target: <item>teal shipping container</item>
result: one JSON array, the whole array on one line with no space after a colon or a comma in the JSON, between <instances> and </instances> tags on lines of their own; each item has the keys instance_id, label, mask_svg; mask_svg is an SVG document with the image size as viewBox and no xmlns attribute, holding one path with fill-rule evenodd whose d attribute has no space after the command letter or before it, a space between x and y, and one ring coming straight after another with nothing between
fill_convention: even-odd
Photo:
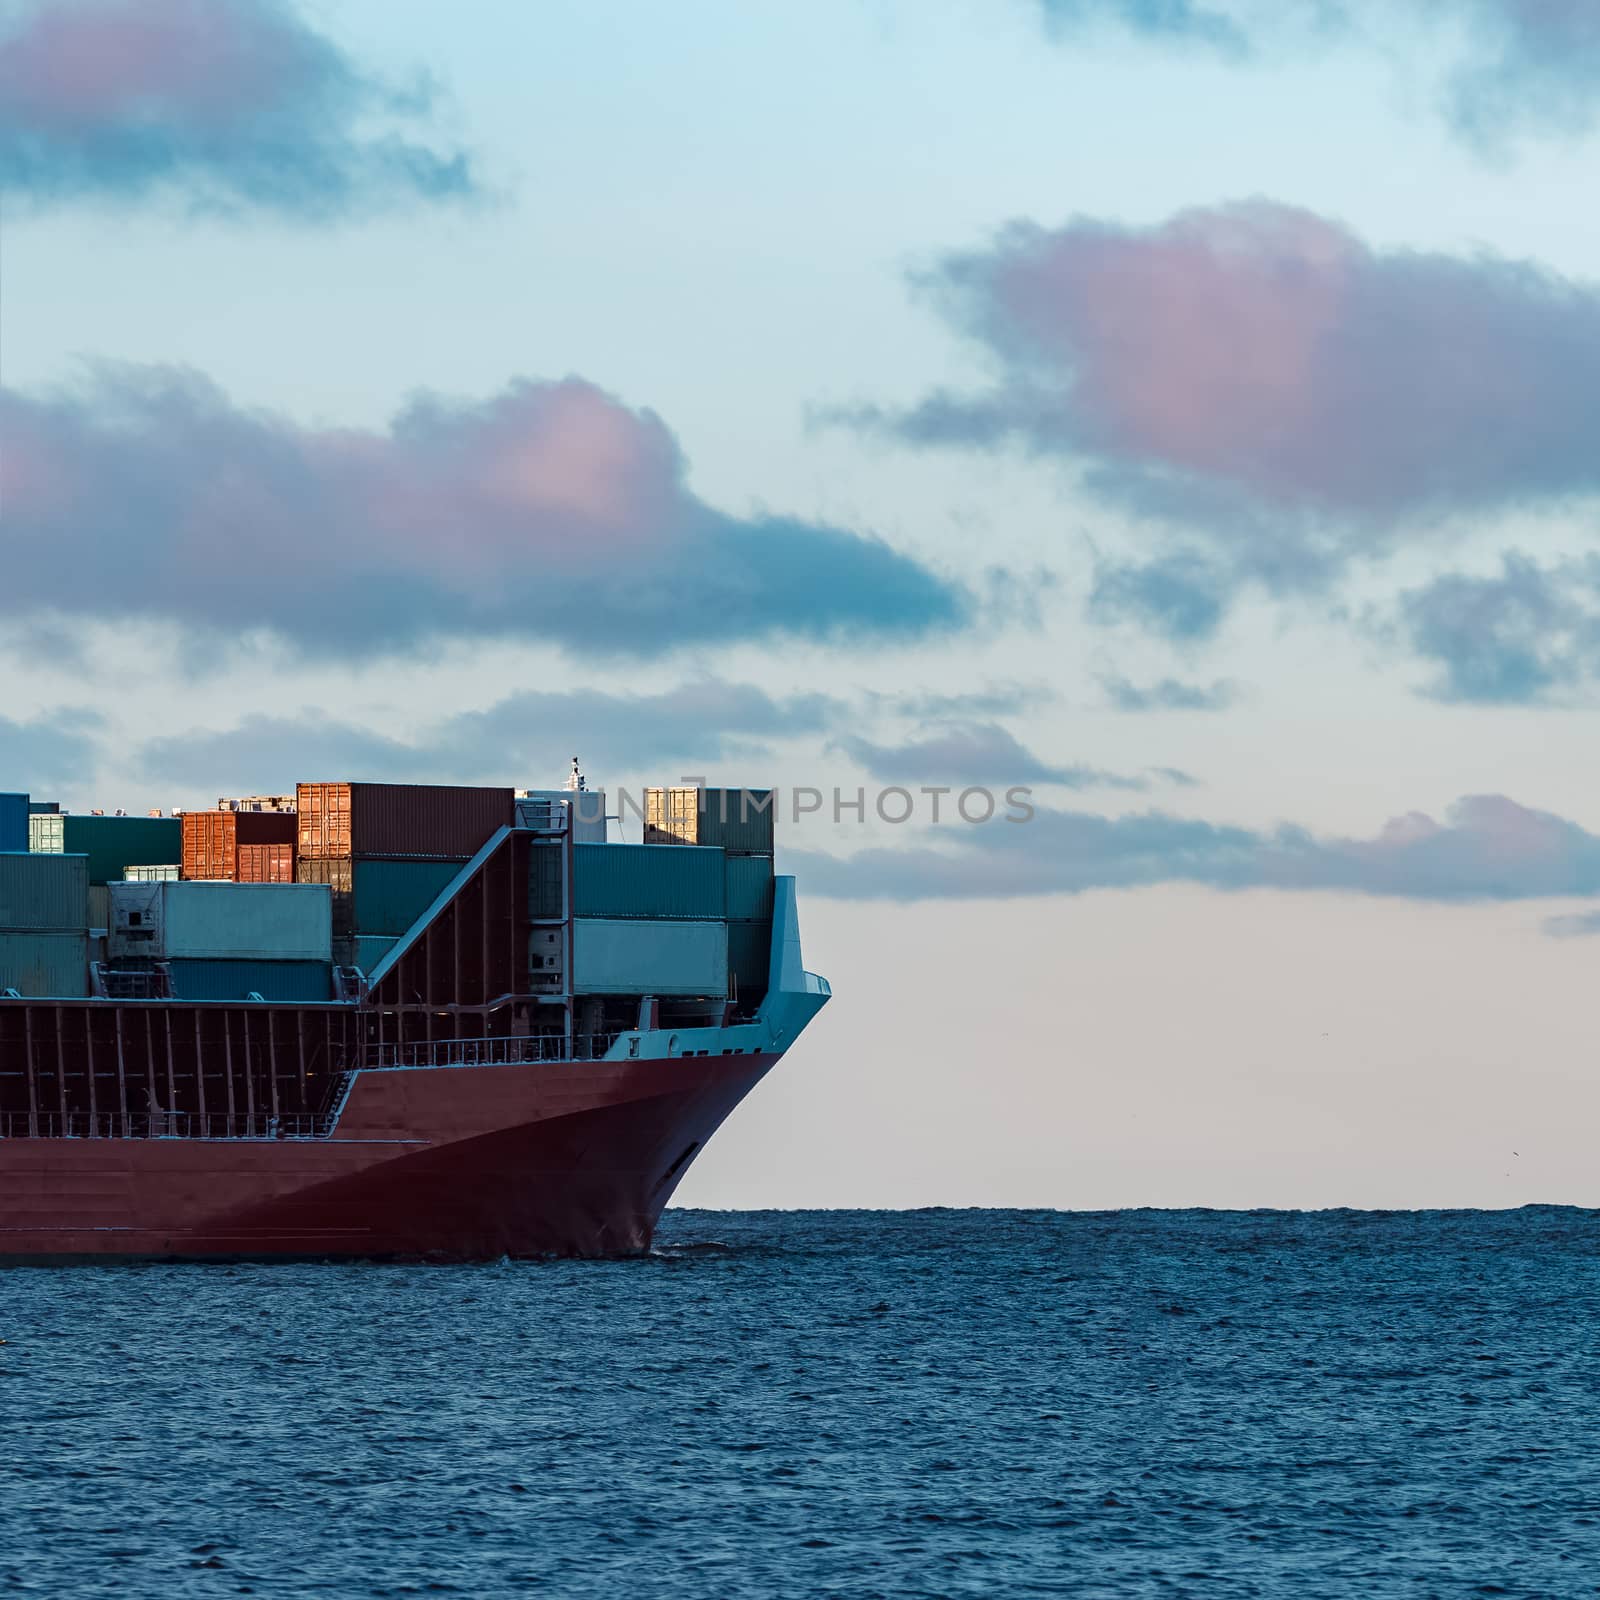
<instances>
[{"instance_id":1,"label":"teal shipping container","mask_svg":"<svg viewBox=\"0 0 1600 1600\"><path fill-rule=\"evenodd\" d=\"M308 961L262 961L195 958L173 960L168 964L174 991L179 999L205 1001L242 1000L257 992L264 1001L298 1003L326 1002L332 999L331 969L327 963Z\"/></svg>"},{"instance_id":2,"label":"teal shipping container","mask_svg":"<svg viewBox=\"0 0 1600 1600\"><path fill-rule=\"evenodd\" d=\"M296 863L297 882L329 884L333 891L334 935L339 938L378 934L394 937L405 934L460 872L465 861L404 858L327 859L301 858Z\"/></svg>"},{"instance_id":3,"label":"teal shipping container","mask_svg":"<svg viewBox=\"0 0 1600 1600\"><path fill-rule=\"evenodd\" d=\"M725 914L725 889L722 850L678 845L587 844L573 846L573 910L576 917L642 919L721 920Z\"/></svg>"},{"instance_id":4,"label":"teal shipping container","mask_svg":"<svg viewBox=\"0 0 1600 1600\"><path fill-rule=\"evenodd\" d=\"M29 818L29 850L40 853L87 855L90 884L98 885L122 881L129 864L181 860L182 828L180 819L49 814L36 814Z\"/></svg>"},{"instance_id":5,"label":"teal shipping container","mask_svg":"<svg viewBox=\"0 0 1600 1600\"><path fill-rule=\"evenodd\" d=\"M730 976L730 992L743 1009L750 1009L763 998L768 988L772 934L771 918L764 920L730 921L728 925L728 960Z\"/></svg>"},{"instance_id":6,"label":"teal shipping container","mask_svg":"<svg viewBox=\"0 0 1600 1600\"><path fill-rule=\"evenodd\" d=\"M88 927L88 861L83 855L40 855L13 853L0 855L0 931L55 931L83 933Z\"/></svg>"},{"instance_id":7,"label":"teal shipping container","mask_svg":"<svg viewBox=\"0 0 1600 1600\"><path fill-rule=\"evenodd\" d=\"M628 920L589 918L574 923L572 990L577 994L725 997L728 987L728 947L727 924L717 921Z\"/></svg>"},{"instance_id":8,"label":"teal shipping container","mask_svg":"<svg viewBox=\"0 0 1600 1600\"><path fill-rule=\"evenodd\" d=\"M731 920L771 921L773 912L773 890L774 864L771 855L742 855L728 854L725 867L727 916Z\"/></svg>"},{"instance_id":9,"label":"teal shipping container","mask_svg":"<svg viewBox=\"0 0 1600 1600\"><path fill-rule=\"evenodd\" d=\"M22 852L29 850L29 796L24 793L0 793L0 852Z\"/></svg>"},{"instance_id":10,"label":"teal shipping container","mask_svg":"<svg viewBox=\"0 0 1600 1600\"><path fill-rule=\"evenodd\" d=\"M0 932L0 990L13 989L21 996L32 998L85 998L89 992L88 970L89 940L82 930L72 932L56 931Z\"/></svg>"}]
</instances>

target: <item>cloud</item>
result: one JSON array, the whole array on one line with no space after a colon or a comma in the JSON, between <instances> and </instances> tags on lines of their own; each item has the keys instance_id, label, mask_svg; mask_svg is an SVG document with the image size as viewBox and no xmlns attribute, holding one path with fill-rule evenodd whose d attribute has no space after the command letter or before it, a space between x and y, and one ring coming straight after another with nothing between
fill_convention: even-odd
<instances>
[{"instance_id":1,"label":"cloud","mask_svg":"<svg viewBox=\"0 0 1600 1600\"><path fill-rule=\"evenodd\" d=\"M950 723L923 731L923 736L899 745L878 744L860 737L841 737L834 745L875 777L889 783L945 782L1002 788L1014 784L1042 783L1077 788L1098 787L1139 791L1148 787L1148 781L1083 765L1054 765L1045 762L1024 747L1004 726L991 722Z\"/></svg>"},{"instance_id":2,"label":"cloud","mask_svg":"<svg viewBox=\"0 0 1600 1600\"><path fill-rule=\"evenodd\" d=\"M265 210L316 221L414 201L459 200L479 192L467 155L425 142L436 92L425 75L399 86L371 74L303 20L288 0L21 0L0 23L0 178L7 189L41 203L173 197L197 211Z\"/></svg>"},{"instance_id":3,"label":"cloud","mask_svg":"<svg viewBox=\"0 0 1600 1600\"><path fill-rule=\"evenodd\" d=\"M1486 704L1532 704L1577 685L1600 672L1600 556L1542 566L1514 552L1503 557L1498 576L1449 574L1401 594L1398 605L1399 627L1414 652L1440 669L1426 692L1441 701Z\"/></svg>"},{"instance_id":4,"label":"cloud","mask_svg":"<svg viewBox=\"0 0 1600 1600\"><path fill-rule=\"evenodd\" d=\"M1059 693L1051 684L1040 682L1006 682L991 684L976 690L948 692L919 690L890 694L869 690L864 693L864 701L870 709L920 721L964 720L1016 714L1060 701Z\"/></svg>"},{"instance_id":5,"label":"cloud","mask_svg":"<svg viewBox=\"0 0 1600 1600\"><path fill-rule=\"evenodd\" d=\"M97 754L96 733L103 723L98 713L85 708L67 708L22 723L0 716L0 791L28 791L40 798L54 798L57 790L70 788L86 780L94 769Z\"/></svg>"},{"instance_id":6,"label":"cloud","mask_svg":"<svg viewBox=\"0 0 1600 1600\"><path fill-rule=\"evenodd\" d=\"M1397 515L1502 506L1600 489L1600 287L1569 282L1526 262L1372 249L1341 225L1302 210L1260 200L1187 212L1148 230L1080 219L1054 230L1014 223L988 249L948 258L926 281L946 315L985 351L998 375L990 391L967 397L937 394L905 413L875 416L912 443L991 445L1004 439L1102 471L1090 483L1127 502L1147 495L1163 514L1186 507L1220 523L1230 502L1285 516L1303 514L1384 525Z\"/></svg>"},{"instance_id":7,"label":"cloud","mask_svg":"<svg viewBox=\"0 0 1600 1600\"><path fill-rule=\"evenodd\" d=\"M1219 627L1230 600L1233 585L1214 565L1190 555L1174 555L1143 563L1100 563L1088 602L1088 615L1100 622L1130 621L1173 640L1208 639Z\"/></svg>"},{"instance_id":8,"label":"cloud","mask_svg":"<svg viewBox=\"0 0 1600 1600\"><path fill-rule=\"evenodd\" d=\"M1141 686L1119 676L1107 675L1099 680L1109 702L1116 710L1133 713L1152 711L1214 711L1226 709L1235 703L1238 697L1237 686L1226 680L1216 680L1208 685L1186 683L1172 678Z\"/></svg>"},{"instance_id":9,"label":"cloud","mask_svg":"<svg viewBox=\"0 0 1600 1600\"><path fill-rule=\"evenodd\" d=\"M1543 929L1548 936L1561 939L1589 937L1600 933L1600 910L1582 913L1554 916L1544 920Z\"/></svg>"},{"instance_id":10,"label":"cloud","mask_svg":"<svg viewBox=\"0 0 1600 1600\"><path fill-rule=\"evenodd\" d=\"M641 658L672 649L787 636L827 641L913 638L970 621L970 595L877 539L834 527L764 513L741 519L715 510L690 492L677 440L654 412L633 409L585 381L520 382L477 404L415 398L385 432L305 428L276 415L238 408L208 380L185 370L103 365L79 388L43 396L0 391L0 483L10 544L0 620L53 615L154 619L224 636L264 629L313 656L342 657L417 649L439 639L486 636L553 640L574 652Z\"/></svg>"},{"instance_id":11,"label":"cloud","mask_svg":"<svg viewBox=\"0 0 1600 1600\"><path fill-rule=\"evenodd\" d=\"M1166 37L1207 45L1232 53L1245 50L1248 36L1238 23L1223 12L1199 5L1192 0L1037 0L1050 30L1062 35L1098 24L1112 23L1144 37Z\"/></svg>"},{"instance_id":12,"label":"cloud","mask_svg":"<svg viewBox=\"0 0 1600 1600\"><path fill-rule=\"evenodd\" d=\"M1094 27L1120 27L1136 37L1205 50L1220 57L1269 63L1340 44L1375 49L1389 56L1416 55L1419 30L1439 29L1446 39L1440 109L1456 133L1481 150L1495 152L1516 134L1580 135L1593 127L1600 108L1600 14L1589 0L1226 0L1212 8L1187 0L1032 0L1052 37L1064 38Z\"/></svg>"},{"instance_id":13,"label":"cloud","mask_svg":"<svg viewBox=\"0 0 1600 1600\"><path fill-rule=\"evenodd\" d=\"M603 787L619 773L656 772L662 782L673 782L707 764L733 759L753 759L752 743L816 733L843 712L841 704L816 693L775 699L755 687L706 679L651 694L629 695L590 690L528 691L511 694L485 710L462 712L426 725L406 739L388 736L309 707L292 716L252 716L230 730L193 730L147 742L134 759L145 774L197 792L281 792L294 783L336 776L381 781L498 782L524 787L553 787L563 782L571 756L578 754L594 787Z\"/></svg>"},{"instance_id":14,"label":"cloud","mask_svg":"<svg viewBox=\"0 0 1600 1600\"><path fill-rule=\"evenodd\" d=\"M1289 824L1263 831L1151 812L1115 817L1039 807L1031 823L995 821L980 828L944 829L941 845L869 849L849 858L796 850L785 851L786 869L799 873L805 892L834 898L909 901L943 898L1007 898L1188 882L1223 890L1262 889L1337 892L1435 902L1505 901L1600 894L1600 838L1570 821L1497 795L1460 799L1441 822L1419 812L1396 818L1370 839L1322 837Z\"/></svg>"},{"instance_id":15,"label":"cloud","mask_svg":"<svg viewBox=\"0 0 1600 1600\"><path fill-rule=\"evenodd\" d=\"M1154 228L1078 219L1054 229L1015 222L985 248L948 257L919 280L939 310L986 358L993 382L970 393L935 392L904 411L867 406L831 416L920 447L1020 448L1071 469L1086 492L1131 514L1158 546L1153 560L1101 564L1089 608L1097 620L1132 620L1174 639L1210 635L1242 588L1255 583L1273 594L1322 591L1357 561L1381 558L1407 539L1446 537L1470 516L1559 503L1600 492L1600 287L1499 257L1374 250L1341 224L1292 207L1257 200L1183 213Z\"/></svg>"}]
</instances>

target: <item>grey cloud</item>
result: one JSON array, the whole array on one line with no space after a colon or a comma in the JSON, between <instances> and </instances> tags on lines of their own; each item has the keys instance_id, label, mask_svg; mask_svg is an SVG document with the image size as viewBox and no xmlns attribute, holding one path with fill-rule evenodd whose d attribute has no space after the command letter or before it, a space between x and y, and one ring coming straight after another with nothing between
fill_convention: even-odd
<instances>
[{"instance_id":1,"label":"grey cloud","mask_svg":"<svg viewBox=\"0 0 1600 1600\"><path fill-rule=\"evenodd\" d=\"M604 787L611 773L653 771L673 783L700 764L757 758L771 740L816 733L841 711L838 704L819 694L776 699L751 686L701 680L653 694L627 695L591 690L519 692L482 711L462 712L427 726L411 739L395 739L309 708L289 717L253 716L231 730L196 730L146 743L137 758L145 774L205 792L277 792L297 781L348 775L368 780L513 783L520 787L554 786L563 781L571 756L578 755L596 787Z\"/></svg>"},{"instance_id":2,"label":"grey cloud","mask_svg":"<svg viewBox=\"0 0 1600 1600\"><path fill-rule=\"evenodd\" d=\"M1011 715L1058 701L1060 697L1057 689L1046 683L997 683L977 690L952 692L916 691L894 694L868 691L864 698L872 709L889 711L896 715L922 721L958 720Z\"/></svg>"},{"instance_id":3,"label":"grey cloud","mask_svg":"<svg viewBox=\"0 0 1600 1600\"><path fill-rule=\"evenodd\" d=\"M1478 149L1495 153L1517 134L1576 136L1593 129L1600 107L1600 12L1587 0L1227 0L1213 8L1182 0L1033 0L1050 36L1064 38L1093 26L1120 27L1133 36L1202 49L1223 58L1252 59L1263 66L1341 45L1387 55L1415 48L1415 30L1432 28L1441 41L1439 106L1454 131Z\"/></svg>"},{"instance_id":4,"label":"grey cloud","mask_svg":"<svg viewBox=\"0 0 1600 1600\"><path fill-rule=\"evenodd\" d=\"M10 547L0 620L52 617L155 619L223 639L263 629L312 656L347 657L422 649L442 639L492 637L550 639L576 654L646 657L674 649L789 636L828 641L911 639L969 624L975 611L970 593L871 536L777 515L730 517L692 495L678 443L655 413L632 409L584 381L520 382L482 403L413 399L386 432L305 428L278 416L239 409L202 376L182 370L102 366L80 387L39 397L0 390L0 475Z\"/></svg>"},{"instance_id":5,"label":"grey cloud","mask_svg":"<svg viewBox=\"0 0 1600 1600\"><path fill-rule=\"evenodd\" d=\"M84 782L93 772L98 752L97 734L103 725L100 714L85 708L68 708L22 722L0 717L0 791L29 791L38 798L49 799Z\"/></svg>"},{"instance_id":6,"label":"grey cloud","mask_svg":"<svg viewBox=\"0 0 1600 1600\"><path fill-rule=\"evenodd\" d=\"M1089 615L1100 623L1130 621L1167 638L1184 641L1210 638L1217 630L1232 599L1233 585L1211 564L1191 556L1173 556L1142 563L1103 563L1098 567L1088 604Z\"/></svg>"},{"instance_id":7,"label":"grey cloud","mask_svg":"<svg viewBox=\"0 0 1600 1600\"><path fill-rule=\"evenodd\" d=\"M1226 680L1215 680L1209 684L1192 684L1169 677L1147 685L1139 685L1115 675L1101 677L1100 682L1110 704L1119 711L1134 713L1157 711L1214 711L1226 709L1238 701L1237 686Z\"/></svg>"},{"instance_id":8,"label":"grey cloud","mask_svg":"<svg viewBox=\"0 0 1600 1600\"><path fill-rule=\"evenodd\" d=\"M1079 764L1057 765L1044 762L1025 747L1006 729L995 722L967 722L926 729L921 737L899 745L884 745L857 737L840 738L834 744L875 777L889 783L945 782L996 787L1012 784L1041 783L1077 788L1146 789L1148 781Z\"/></svg>"},{"instance_id":9,"label":"grey cloud","mask_svg":"<svg viewBox=\"0 0 1600 1600\"><path fill-rule=\"evenodd\" d=\"M1600 556L1543 566L1515 553L1505 555L1498 576L1448 574L1401 594L1398 605L1398 628L1416 654L1439 669L1427 692L1439 700L1483 704L1533 704L1576 686L1600 673Z\"/></svg>"},{"instance_id":10,"label":"grey cloud","mask_svg":"<svg viewBox=\"0 0 1600 1600\"><path fill-rule=\"evenodd\" d=\"M1556 916L1545 919L1543 929L1548 936L1561 939L1590 937L1600 933L1600 910Z\"/></svg>"},{"instance_id":11,"label":"grey cloud","mask_svg":"<svg viewBox=\"0 0 1600 1600\"><path fill-rule=\"evenodd\" d=\"M1196 4L1191 0L1036 0L1051 30L1061 35L1108 23L1147 37L1164 37L1211 46L1233 54L1246 50L1248 39L1245 30L1225 12Z\"/></svg>"},{"instance_id":12,"label":"grey cloud","mask_svg":"<svg viewBox=\"0 0 1600 1600\"><path fill-rule=\"evenodd\" d=\"M1502 901L1600 894L1600 839L1572 821L1522 806L1502 796L1474 796L1455 803L1442 823L1417 812L1395 819L1370 838L1321 837L1295 825L1259 831L1151 812L1116 817L1039 808L1033 821L944 829L938 847L873 848L847 859L806 851L786 851L787 868L801 874L806 891L836 898L911 901L942 898L1009 898L1188 882L1223 890L1261 889L1335 892L1442 902Z\"/></svg>"}]
</instances>

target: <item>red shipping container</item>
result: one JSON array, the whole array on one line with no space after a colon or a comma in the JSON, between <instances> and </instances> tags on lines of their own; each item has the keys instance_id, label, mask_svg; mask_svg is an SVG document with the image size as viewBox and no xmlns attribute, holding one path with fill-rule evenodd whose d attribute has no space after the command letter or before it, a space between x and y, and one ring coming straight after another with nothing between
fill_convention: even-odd
<instances>
[{"instance_id":1,"label":"red shipping container","mask_svg":"<svg viewBox=\"0 0 1600 1600\"><path fill-rule=\"evenodd\" d=\"M514 823L514 793L512 789L361 783L301 783L297 787L299 857L309 859L382 858L459 859L474 855L500 828Z\"/></svg>"},{"instance_id":2,"label":"red shipping container","mask_svg":"<svg viewBox=\"0 0 1600 1600\"><path fill-rule=\"evenodd\" d=\"M192 811L182 816L181 876L186 879L238 880L239 872L239 847L244 844L295 844L296 820L295 814L219 811Z\"/></svg>"},{"instance_id":3,"label":"red shipping container","mask_svg":"<svg viewBox=\"0 0 1600 1600\"><path fill-rule=\"evenodd\" d=\"M296 850L292 843L246 844L238 846L238 881L242 883L291 883L296 881Z\"/></svg>"}]
</instances>

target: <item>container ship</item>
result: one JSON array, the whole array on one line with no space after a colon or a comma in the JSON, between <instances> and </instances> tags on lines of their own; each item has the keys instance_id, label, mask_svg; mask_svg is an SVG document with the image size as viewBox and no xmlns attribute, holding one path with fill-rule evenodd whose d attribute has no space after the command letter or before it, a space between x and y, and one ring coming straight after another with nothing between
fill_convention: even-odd
<instances>
[{"instance_id":1,"label":"container ship","mask_svg":"<svg viewBox=\"0 0 1600 1600\"><path fill-rule=\"evenodd\" d=\"M605 792L585 787L575 766L567 787L548 791L319 781L173 816L74 815L21 794L0 794L0 1258L15 1262L129 1259L485 1259L626 1254L647 1249L662 1209L711 1135L784 1053L830 996L827 981L803 969L794 878L775 874L770 790L647 789L636 843L609 839Z\"/></svg>"}]
</instances>

